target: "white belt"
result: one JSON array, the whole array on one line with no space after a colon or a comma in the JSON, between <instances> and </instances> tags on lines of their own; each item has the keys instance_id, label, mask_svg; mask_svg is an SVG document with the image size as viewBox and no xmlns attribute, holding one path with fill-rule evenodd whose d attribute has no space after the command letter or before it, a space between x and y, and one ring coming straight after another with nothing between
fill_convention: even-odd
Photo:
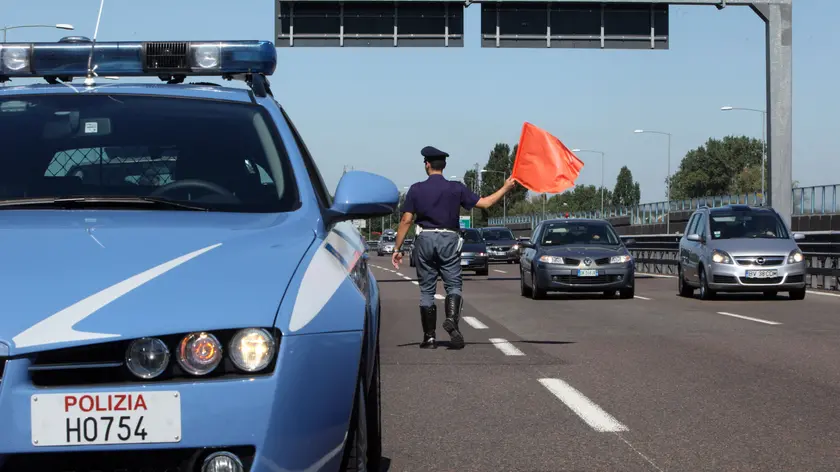
<instances>
[{"instance_id":1,"label":"white belt","mask_svg":"<svg viewBox=\"0 0 840 472\"><path fill-rule=\"evenodd\" d=\"M457 232L449 229L443 229L439 228L431 229L424 229L420 226L416 224L416 228L415 232L418 234L425 231L443 233L441 232L456 233L457 235Z\"/></svg>"}]
</instances>

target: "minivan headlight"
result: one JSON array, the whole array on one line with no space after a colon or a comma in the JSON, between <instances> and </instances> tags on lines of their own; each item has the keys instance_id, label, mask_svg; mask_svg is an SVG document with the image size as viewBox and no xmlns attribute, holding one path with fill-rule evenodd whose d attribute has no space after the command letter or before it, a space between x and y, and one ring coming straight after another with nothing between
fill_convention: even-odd
<instances>
[{"instance_id":1,"label":"minivan headlight","mask_svg":"<svg viewBox=\"0 0 840 472\"><path fill-rule=\"evenodd\" d=\"M546 255L544 255L539 258L539 261L544 263L551 264L564 264L564 260L562 257Z\"/></svg>"},{"instance_id":2,"label":"minivan headlight","mask_svg":"<svg viewBox=\"0 0 840 472\"><path fill-rule=\"evenodd\" d=\"M718 250L714 250L712 254L712 260L714 263L725 264L732 264L732 260L730 256L725 252Z\"/></svg>"},{"instance_id":3,"label":"minivan headlight","mask_svg":"<svg viewBox=\"0 0 840 472\"><path fill-rule=\"evenodd\" d=\"M790 253L788 257L788 264L792 264L801 262L804 260L804 256L800 249L797 248Z\"/></svg>"},{"instance_id":4,"label":"minivan headlight","mask_svg":"<svg viewBox=\"0 0 840 472\"><path fill-rule=\"evenodd\" d=\"M618 256L612 256L610 259L610 264L619 264L629 262L631 261L631 256L629 255L620 255Z\"/></svg>"}]
</instances>

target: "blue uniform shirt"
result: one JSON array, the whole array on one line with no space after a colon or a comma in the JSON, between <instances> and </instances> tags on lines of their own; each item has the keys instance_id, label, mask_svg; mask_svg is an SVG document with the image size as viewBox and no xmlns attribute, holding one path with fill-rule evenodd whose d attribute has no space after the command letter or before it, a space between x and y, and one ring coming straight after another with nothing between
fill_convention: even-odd
<instances>
[{"instance_id":1,"label":"blue uniform shirt","mask_svg":"<svg viewBox=\"0 0 840 472\"><path fill-rule=\"evenodd\" d=\"M401 211L416 214L415 223L425 229L448 229L459 232L460 227L459 223L460 207L471 210L481 198L471 191L461 182L447 180L440 174L432 174L424 181L413 184L406 195Z\"/></svg>"}]
</instances>

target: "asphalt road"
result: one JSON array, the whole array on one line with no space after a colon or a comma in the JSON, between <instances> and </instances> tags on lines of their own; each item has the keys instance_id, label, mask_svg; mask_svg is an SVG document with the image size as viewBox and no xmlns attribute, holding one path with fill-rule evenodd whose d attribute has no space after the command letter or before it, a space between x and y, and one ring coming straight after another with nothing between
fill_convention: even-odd
<instances>
[{"instance_id":1,"label":"asphalt road","mask_svg":"<svg viewBox=\"0 0 840 472\"><path fill-rule=\"evenodd\" d=\"M387 258L373 255L370 260L382 291L383 314L381 346L382 362L384 454L388 471L737 471L840 471L840 297L809 292L804 301L790 301L784 292L773 301L750 295L724 295L710 302L677 297L675 279L638 276L635 300L606 299L601 295L552 295L546 300L534 301L520 296L518 265L492 265L489 278L465 274L462 329L468 345L462 350L419 350L421 335L415 270L405 264L396 272ZM439 282L438 327L443 319L443 287ZM445 330L438 328L438 339L449 340Z\"/></svg>"}]
</instances>

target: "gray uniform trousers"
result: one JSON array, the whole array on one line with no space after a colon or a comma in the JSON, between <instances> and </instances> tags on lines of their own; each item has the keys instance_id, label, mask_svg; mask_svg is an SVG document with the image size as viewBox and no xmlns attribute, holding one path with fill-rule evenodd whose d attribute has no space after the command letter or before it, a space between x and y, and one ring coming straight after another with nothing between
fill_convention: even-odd
<instances>
[{"instance_id":1,"label":"gray uniform trousers","mask_svg":"<svg viewBox=\"0 0 840 472\"><path fill-rule=\"evenodd\" d=\"M460 262L461 239L459 234L454 232L437 232L429 230L424 230L416 237L413 249L416 253L416 269L421 292L420 307L433 307L438 275L443 281L447 295L462 295L462 276Z\"/></svg>"}]
</instances>

